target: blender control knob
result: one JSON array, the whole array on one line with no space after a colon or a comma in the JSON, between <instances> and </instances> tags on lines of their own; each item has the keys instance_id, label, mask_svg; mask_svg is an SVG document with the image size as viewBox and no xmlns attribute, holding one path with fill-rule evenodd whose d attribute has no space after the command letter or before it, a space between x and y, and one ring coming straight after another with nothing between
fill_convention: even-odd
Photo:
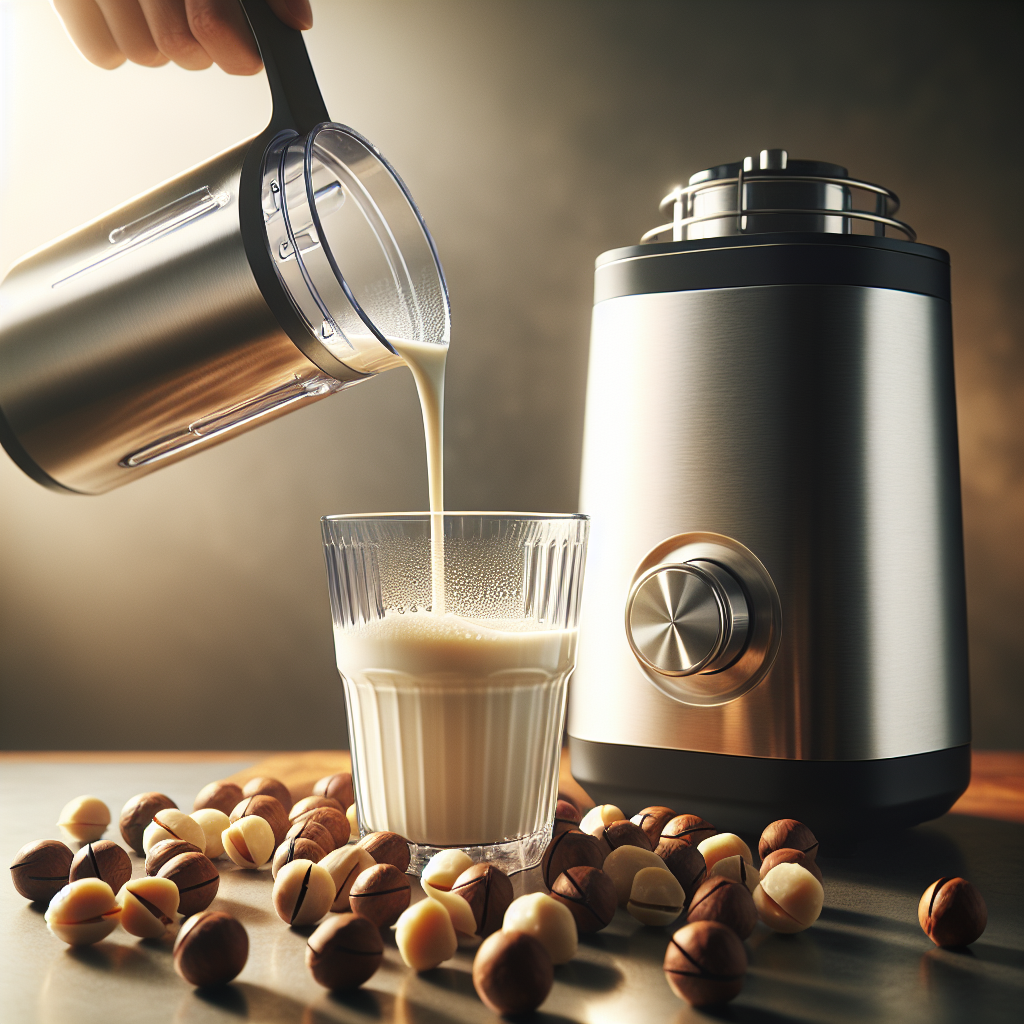
<instances>
[{"instance_id":1,"label":"blender control knob","mask_svg":"<svg viewBox=\"0 0 1024 1024\"><path fill-rule=\"evenodd\" d=\"M679 676L717 672L733 664L745 646L750 625L748 602L738 581L728 570L711 561L696 559L687 562L658 565L638 578L629 594L626 606L626 630L629 643L636 657L650 669L662 675Z\"/></svg>"}]
</instances>

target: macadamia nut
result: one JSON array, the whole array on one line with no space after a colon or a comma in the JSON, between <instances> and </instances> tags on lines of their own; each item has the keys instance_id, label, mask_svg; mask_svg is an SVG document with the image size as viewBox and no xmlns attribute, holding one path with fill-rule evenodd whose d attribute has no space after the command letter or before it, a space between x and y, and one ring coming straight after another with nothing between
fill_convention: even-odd
<instances>
[{"instance_id":1,"label":"macadamia nut","mask_svg":"<svg viewBox=\"0 0 1024 1024\"><path fill-rule=\"evenodd\" d=\"M421 872L421 881L429 882L435 889L451 890L458 876L473 864L472 858L462 850L453 849L442 851L431 857Z\"/></svg>"},{"instance_id":2,"label":"macadamia nut","mask_svg":"<svg viewBox=\"0 0 1024 1024\"><path fill-rule=\"evenodd\" d=\"M60 813L57 824L67 841L85 843L100 839L111 820L111 812L104 802L93 796L80 796L67 803Z\"/></svg>"},{"instance_id":3,"label":"macadamia nut","mask_svg":"<svg viewBox=\"0 0 1024 1024\"><path fill-rule=\"evenodd\" d=\"M224 851L233 862L243 868L256 869L266 863L274 852L275 840L274 832L268 821L257 815L247 815L232 823L222 834L221 838Z\"/></svg>"},{"instance_id":4,"label":"macadamia nut","mask_svg":"<svg viewBox=\"0 0 1024 1024\"><path fill-rule=\"evenodd\" d=\"M670 924L681 914L685 901L685 895L682 887L674 876L663 868L647 867L638 871L634 877L630 895L626 908L628 913L643 924L658 926Z\"/></svg>"},{"instance_id":5,"label":"macadamia nut","mask_svg":"<svg viewBox=\"0 0 1024 1024\"><path fill-rule=\"evenodd\" d=\"M604 827L618 821L624 820L626 816L618 806L608 804L593 806L583 817L579 826L580 830L589 834L600 833Z\"/></svg>"},{"instance_id":6,"label":"macadamia nut","mask_svg":"<svg viewBox=\"0 0 1024 1024\"><path fill-rule=\"evenodd\" d=\"M454 955L458 947L456 932L448 911L439 901L429 897L404 910L397 922L395 938L400 954L407 965L417 971L431 970Z\"/></svg>"},{"instance_id":7,"label":"macadamia nut","mask_svg":"<svg viewBox=\"0 0 1024 1024\"><path fill-rule=\"evenodd\" d=\"M334 900L336 892L333 880L329 872L318 864L308 860L294 860L284 865L279 872L274 885L272 897L275 909L281 919L291 926L314 924L326 915Z\"/></svg>"},{"instance_id":8,"label":"macadamia nut","mask_svg":"<svg viewBox=\"0 0 1024 1024\"><path fill-rule=\"evenodd\" d=\"M98 878L84 878L66 885L53 897L45 914L45 919L50 932L69 945L85 945L97 942L109 935L117 925L121 910L109 885Z\"/></svg>"},{"instance_id":9,"label":"macadamia nut","mask_svg":"<svg viewBox=\"0 0 1024 1024\"><path fill-rule=\"evenodd\" d=\"M524 932L534 937L545 947L555 965L567 963L577 953L578 939L576 924L572 914L566 906L545 893L533 893L519 897L512 902L505 914L502 927L503 932Z\"/></svg>"},{"instance_id":10,"label":"macadamia nut","mask_svg":"<svg viewBox=\"0 0 1024 1024\"><path fill-rule=\"evenodd\" d=\"M330 909L335 912L345 912L350 910L349 895L353 885L359 874L371 867L376 863L368 851L356 845L341 847L329 853L320 860L320 865L331 874L335 887L336 893L334 901Z\"/></svg>"},{"instance_id":11,"label":"macadamia nut","mask_svg":"<svg viewBox=\"0 0 1024 1024\"><path fill-rule=\"evenodd\" d=\"M224 855L224 850L221 838L222 833L231 825L227 814L215 808L204 808L192 813L191 818L199 824L203 831L206 843L204 853L212 860Z\"/></svg>"},{"instance_id":12,"label":"macadamia nut","mask_svg":"<svg viewBox=\"0 0 1024 1024\"><path fill-rule=\"evenodd\" d=\"M634 878L638 871L645 868L658 868L669 873L664 861L655 853L635 846L623 846L612 851L604 861L603 870L613 882L619 907L625 907L629 900Z\"/></svg>"},{"instance_id":13,"label":"macadamia nut","mask_svg":"<svg viewBox=\"0 0 1024 1024\"><path fill-rule=\"evenodd\" d=\"M708 877L719 876L744 884L752 894L757 887L761 879L758 870L754 868L750 862L741 855L734 855L721 858L715 862L713 869L708 871Z\"/></svg>"},{"instance_id":14,"label":"macadamia nut","mask_svg":"<svg viewBox=\"0 0 1024 1024\"><path fill-rule=\"evenodd\" d=\"M806 929L818 919L823 905L824 892L820 882L806 869L795 863L781 863L768 872L753 893L755 905L762 921L777 932L794 933Z\"/></svg>"},{"instance_id":15,"label":"macadamia nut","mask_svg":"<svg viewBox=\"0 0 1024 1024\"><path fill-rule=\"evenodd\" d=\"M156 843L168 839L180 839L192 844L205 854L206 836L201 824L183 811L171 808L159 811L155 814L151 823L146 828L143 835L143 847L147 854Z\"/></svg>"},{"instance_id":16,"label":"macadamia nut","mask_svg":"<svg viewBox=\"0 0 1024 1024\"><path fill-rule=\"evenodd\" d=\"M122 908L120 921L125 930L131 934L143 938L158 938L163 936L176 919L179 902L179 890L174 881L161 877L142 877L125 883L116 897Z\"/></svg>"},{"instance_id":17,"label":"macadamia nut","mask_svg":"<svg viewBox=\"0 0 1024 1024\"><path fill-rule=\"evenodd\" d=\"M748 863L752 862L751 851L745 842L737 835L730 833L718 833L700 842L697 847L704 858L707 870L710 873L715 863L722 859L737 855L743 857Z\"/></svg>"}]
</instances>

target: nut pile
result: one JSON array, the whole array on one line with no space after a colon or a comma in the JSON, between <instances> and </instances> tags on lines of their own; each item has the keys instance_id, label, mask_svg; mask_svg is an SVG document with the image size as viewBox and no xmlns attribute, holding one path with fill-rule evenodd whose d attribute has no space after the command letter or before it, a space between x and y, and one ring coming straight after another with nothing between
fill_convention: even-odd
<instances>
[{"instance_id":1,"label":"nut pile","mask_svg":"<svg viewBox=\"0 0 1024 1024\"><path fill-rule=\"evenodd\" d=\"M275 778L253 778L243 788L224 780L203 787L188 814L163 793L141 793L125 803L118 822L123 842L145 861L145 875L134 879L131 857L119 843L101 838L112 820L109 808L94 796L80 796L63 807L57 824L69 844L47 838L22 847L11 866L13 884L22 897L49 904L44 918L52 935L73 946L100 942L118 927L142 939L174 938L174 968L188 982L198 987L226 984L246 965L250 940L240 922L213 906L222 877L215 861L225 857L242 870L256 871L271 864L273 909L288 927L315 927L307 941L306 964L316 982L336 992L357 987L373 976L385 958L382 930L392 928L402 961L415 971L432 970L464 948L476 946L472 978L481 1000L497 1014L516 1014L539 1008L551 990L556 968L576 956L579 937L605 929L620 907L644 926L667 927L683 921L668 943L662 967L672 992L696 1007L727 1002L740 993L747 969L746 941L759 922L778 933L797 933L815 924L824 903L823 875L816 861L819 843L807 825L789 818L770 823L761 835L756 858L741 836L720 832L702 817L656 805L627 818L618 806L600 805L584 813L570 797L559 793L552 836L539 867L545 890L514 898L512 881L493 863L475 863L464 850L444 850L426 864L419 879L425 899L413 902L409 842L393 832L373 832L358 840L351 776L344 772L317 781L312 795L293 804L288 788ZM982 935L988 919L979 890L963 878L941 878L928 887L920 901L919 920L924 933L939 947L968 945Z\"/></svg>"}]
</instances>

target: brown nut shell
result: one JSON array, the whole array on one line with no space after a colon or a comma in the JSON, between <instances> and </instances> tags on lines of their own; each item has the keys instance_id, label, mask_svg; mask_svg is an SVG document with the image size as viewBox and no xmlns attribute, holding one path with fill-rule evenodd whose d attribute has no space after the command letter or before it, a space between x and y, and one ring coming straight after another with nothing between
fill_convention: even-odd
<instances>
[{"instance_id":1,"label":"brown nut shell","mask_svg":"<svg viewBox=\"0 0 1024 1024\"><path fill-rule=\"evenodd\" d=\"M545 885L550 889L556 879L569 868L579 866L602 867L603 863L608 851L599 840L592 836L577 830L568 830L553 837L544 854L541 863L542 875Z\"/></svg>"},{"instance_id":2,"label":"brown nut shell","mask_svg":"<svg viewBox=\"0 0 1024 1024\"><path fill-rule=\"evenodd\" d=\"M166 878L174 882L179 891L179 901L178 912L186 918L207 909L216 897L219 887L220 876L214 863L203 854L192 852L178 855L163 865L157 873L156 877Z\"/></svg>"},{"instance_id":3,"label":"brown nut shell","mask_svg":"<svg viewBox=\"0 0 1024 1024\"><path fill-rule=\"evenodd\" d=\"M289 823L286 811L280 802L276 797L265 794L256 794L245 798L232 809L229 820L233 823L242 817L249 815L256 815L265 819L272 828L275 839L275 848L284 840L289 828Z\"/></svg>"},{"instance_id":4,"label":"brown nut shell","mask_svg":"<svg viewBox=\"0 0 1024 1024\"><path fill-rule=\"evenodd\" d=\"M713 921L700 921L683 926L673 936L666 951L663 967L668 983L677 996L695 1006L721 1004L735 998L741 990L747 967L747 956L743 944L732 929Z\"/></svg>"},{"instance_id":5,"label":"brown nut shell","mask_svg":"<svg viewBox=\"0 0 1024 1024\"><path fill-rule=\"evenodd\" d=\"M567 823L573 826L578 826L582 819L582 815L576 805L563 799L559 799L556 804L554 815L554 821L556 825L560 823Z\"/></svg>"},{"instance_id":6,"label":"brown nut shell","mask_svg":"<svg viewBox=\"0 0 1024 1024\"><path fill-rule=\"evenodd\" d=\"M647 850L655 849L649 838L640 827L632 821L622 820L605 826L598 838L605 843L610 851L625 845L631 845Z\"/></svg>"},{"instance_id":7,"label":"brown nut shell","mask_svg":"<svg viewBox=\"0 0 1024 1024\"><path fill-rule=\"evenodd\" d=\"M193 806L193 811L209 808L217 809L229 816L232 810L243 798L242 788L235 783L224 780L220 780L206 785L196 796Z\"/></svg>"},{"instance_id":8,"label":"brown nut shell","mask_svg":"<svg viewBox=\"0 0 1024 1024\"><path fill-rule=\"evenodd\" d=\"M68 846L58 840L42 840L27 844L18 851L11 866L12 883L20 895L33 902L49 902L69 881L69 874L74 855Z\"/></svg>"},{"instance_id":9,"label":"brown nut shell","mask_svg":"<svg viewBox=\"0 0 1024 1024\"><path fill-rule=\"evenodd\" d=\"M553 985L554 969L551 957L540 941L527 933L498 931L483 941L475 957L472 971L473 983L480 998L494 1013L508 1015L525 1013L536 1009L547 997Z\"/></svg>"},{"instance_id":10,"label":"brown nut shell","mask_svg":"<svg viewBox=\"0 0 1024 1024\"><path fill-rule=\"evenodd\" d=\"M656 848L661 836L664 826L677 815L675 811L667 807L655 805L645 808L629 819L644 831L652 845L652 849Z\"/></svg>"},{"instance_id":11,"label":"brown nut shell","mask_svg":"<svg viewBox=\"0 0 1024 1024\"><path fill-rule=\"evenodd\" d=\"M346 811L354 803L353 780L350 772L342 772L326 776L320 779L315 783L312 791L313 795L330 797L338 801Z\"/></svg>"},{"instance_id":12,"label":"brown nut shell","mask_svg":"<svg viewBox=\"0 0 1024 1024\"><path fill-rule=\"evenodd\" d=\"M156 843L150 850L146 857L145 866L146 874L150 876L156 876L163 865L175 857L185 853L203 853L200 849L193 844L181 839L167 839Z\"/></svg>"},{"instance_id":13,"label":"brown nut shell","mask_svg":"<svg viewBox=\"0 0 1024 1024\"><path fill-rule=\"evenodd\" d=\"M379 928L391 927L411 902L411 885L407 876L392 864L378 863L362 872L356 879L349 893L349 902L352 912L371 921Z\"/></svg>"},{"instance_id":14,"label":"brown nut shell","mask_svg":"<svg viewBox=\"0 0 1024 1024\"><path fill-rule=\"evenodd\" d=\"M823 877L820 869L815 861L799 850L787 848L781 848L768 854L762 862L759 873L762 878L775 866L782 863L796 863L811 872L819 882L823 882Z\"/></svg>"},{"instance_id":15,"label":"brown nut shell","mask_svg":"<svg viewBox=\"0 0 1024 1024\"><path fill-rule=\"evenodd\" d=\"M939 947L954 948L969 945L980 937L987 925L987 907L978 889L971 882L959 877L939 879L926 889L920 901L918 912L919 922L926 935Z\"/></svg>"},{"instance_id":16,"label":"brown nut shell","mask_svg":"<svg viewBox=\"0 0 1024 1024\"><path fill-rule=\"evenodd\" d=\"M218 911L207 911L191 918L184 923L175 940L173 949L174 965L178 974L194 986L203 987L226 984L240 973L248 959L249 943L247 934L241 923L229 914Z\"/></svg>"},{"instance_id":17,"label":"brown nut shell","mask_svg":"<svg viewBox=\"0 0 1024 1024\"><path fill-rule=\"evenodd\" d=\"M452 886L451 892L461 896L470 904L476 923L476 934L486 937L501 928L505 912L514 898L513 886L508 876L493 864L477 863L468 868L459 875Z\"/></svg>"},{"instance_id":18,"label":"brown nut shell","mask_svg":"<svg viewBox=\"0 0 1024 1024\"><path fill-rule=\"evenodd\" d=\"M808 827L795 819L780 819L768 825L762 834L758 846L758 856L763 860L771 853L777 850L786 848L799 850L811 861L815 861L818 850L818 841Z\"/></svg>"},{"instance_id":19,"label":"brown nut shell","mask_svg":"<svg viewBox=\"0 0 1024 1024\"><path fill-rule=\"evenodd\" d=\"M706 879L698 888L690 901L687 916L687 923L706 920L716 921L732 929L742 941L752 934L758 920L758 915L752 894L746 885L717 875Z\"/></svg>"},{"instance_id":20,"label":"brown nut shell","mask_svg":"<svg viewBox=\"0 0 1024 1024\"><path fill-rule=\"evenodd\" d=\"M316 795L310 795L299 800L292 807L288 816L292 823L303 814L318 807L329 807L344 813L345 809L335 798Z\"/></svg>"},{"instance_id":21,"label":"brown nut shell","mask_svg":"<svg viewBox=\"0 0 1024 1024\"><path fill-rule=\"evenodd\" d=\"M332 990L352 989L361 985L376 972L383 960L383 942L378 928L367 918L348 912L327 918L311 935L307 944L306 963L314 978L321 985Z\"/></svg>"},{"instance_id":22,"label":"brown nut shell","mask_svg":"<svg viewBox=\"0 0 1024 1024\"><path fill-rule=\"evenodd\" d=\"M613 918L617 904L617 895L613 882L603 870L589 866L576 866L568 869L557 878L551 890L551 896L568 907L576 922L578 933L583 934L596 932L607 926Z\"/></svg>"},{"instance_id":23,"label":"brown nut shell","mask_svg":"<svg viewBox=\"0 0 1024 1024\"><path fill-rule=\"evenodd\" d=\"M718 834L719 830L698 815L688 814L682 814L670 819L663 827L660 839L665 840L672 840L696 847L699 843L713 835Z\"/></svg>"},{"instance_id":24,"label":"brown nut shell","mask_svg":"<svg viewBox=\"0 0 1024 1024\"><path fill-rule=\"evenodd\" d=\"M261 795L266 795L274 798L279 802L287 814L291 809L293 802L290 790L281 781L271 777L254 777L246 782L242 788L243 797L251 797Z\"/></svg>"},{"instance_id":25,"label":"brown nut shell","mask_svg":"<svg viewBox=\"0 0 1024 1024\"><path fill-rule=\"evenodd\" d=\"M325 855L324 850L317 844L311 841L297 837L289 838L279 846L272 861L272 876L276 879L282 867L286 864L298 860L307 860L317 864Z\"/></svg>"},{"instance_id":26,"label":"brown nut shell","mask_svg":"<svg viewBox=\"0 0 1024 1024\"><path fill-rule=\"evenodd\" d=\"M156 813L164 809L177 809L177 804L167 795L155 792L147 792L136 795L126 802L121 812L119 822L120 831L125 843L138 855L144 855L143 840L143 833Z\"/></svg>"},{"instance_id":27,"label":"brown nut shell","mask_svg":"<svg viewBox=\"0 0 1024 1024\"><path fill-rule=\"evenodd\" d=\"M410 854L408 840L396 833L387 831L381 831L368 834L357 844L367 851L378 864L391 864L403 873L407 872L410 862Z\"/></svg>"},{"instance_id":28,"label":"brown nut shell","mask_svg":"<svg viewBox=\"0 0 1024 1024\"><path fill-rule=\"evenodd\" d=\"M100 840L85 845L79 849L72 862L69 874L69 881L73 882L81 878L96 877L107 883L115 893L119 892L122 886L132 878L132 865L129 855L121 846L110 840Z\"/></svg>"},{"instance_id":29,"label":"brown nut shell","mask_svg":"<svg viewBox=\"0 0 1024 1024\"><path fill-rule=\"evenodd\" d=\"M683 888L688 901L706 878L707 873L706 864L702 855L695 845L684 840L672 839L668 840L662 839L654 853L661 858Z\"/></svg>"},{"instance_id":30,"label":"brown nut shell","mask_svg":"<svg viewBox=\"0 0 1024 1024\"><path fill-rule=\"evenodd\" d=\"M318 807L307 811L297 817L291 824L291 829L300 823L315 822L329 831L335 844L335 848L340 848L348 843L351 833L351 826L346 814L330 807Z\"/></svg>"},{"instance_id":31,"label":"brown nut shell","mask_svg":"<svg viewBox=\"0 0 1024 1024\"><path fill-rule=\"evenodd\" d=\"M307 818L302 821L293 823L286 835L286 840L297 838L308 840L317 844L323 850L324 854L331 852L337 848L332 833L321 823Z\"/></svg>"}]
</instances>

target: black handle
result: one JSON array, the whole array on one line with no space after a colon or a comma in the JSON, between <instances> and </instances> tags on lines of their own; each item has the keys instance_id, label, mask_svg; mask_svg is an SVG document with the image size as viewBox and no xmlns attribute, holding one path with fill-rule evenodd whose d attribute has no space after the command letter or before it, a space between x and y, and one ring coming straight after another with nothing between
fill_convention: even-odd
<instances>
[{"instance_id":1,"label":"black handle","mask_svg":"<svg viewBox=\"0 0 1024 1024\"><path fill-rule=\"evenodd\" d=\"M265 0L241 0L242 6L254 34L271 89L273 109L269 127L277 130L292 128L304 135L318 124L330 119L315 76L301 32L287 26L274 15Z\"/></svg>"}]
</instances>

